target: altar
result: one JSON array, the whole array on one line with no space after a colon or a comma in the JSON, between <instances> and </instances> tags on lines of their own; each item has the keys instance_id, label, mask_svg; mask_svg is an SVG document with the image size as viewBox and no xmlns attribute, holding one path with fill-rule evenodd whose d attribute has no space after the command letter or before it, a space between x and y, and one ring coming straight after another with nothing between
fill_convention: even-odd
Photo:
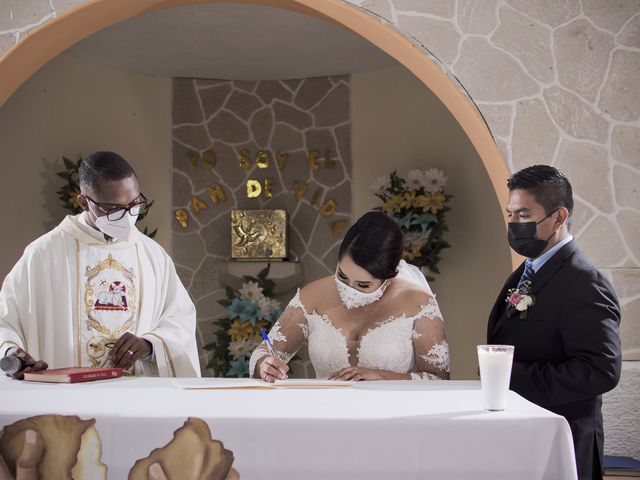
<instances>
[{"instance_id":1,"label":"altar","mask_svg":"<svg viewBox=\"0 0 640 480\"><path fill-rule=\"evenodd\" d=\"M7 432L7 426L19 420L40 415L78 416L82 420L94 420L95 433L90 453L83 456L106 466L106 478L113 479L133 478L128 474L136 462L158 461L168 473L187 428L208 426L212 438L205 439L209 454L199 457L203 465L225 454L242 479L387 479L391 478L414 479L576 479L576 472L571 434L566 419L547 411L510 392L507 410L500 412L483 411L479 381L416 382L408 381L362 382L349 387L305 389L219 388L243 386L244 379L192 379L124 378L108 381L69 385L37 384L4 379L0 381L0 426ZM198 445L192 444L182 455L182 461L192 470ZM56 433L59 442L74 442L61 431ZM166 447L172 441L173 454Z\"/></svg>"}]
</instances>

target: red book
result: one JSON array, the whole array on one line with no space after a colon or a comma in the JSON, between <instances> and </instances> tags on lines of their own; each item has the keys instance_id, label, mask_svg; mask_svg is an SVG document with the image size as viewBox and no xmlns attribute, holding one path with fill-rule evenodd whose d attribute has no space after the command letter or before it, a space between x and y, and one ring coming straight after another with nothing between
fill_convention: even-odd
<instances>
[{"instance_id":1,"label":"red book","mask_svg":"<svg viewBox=\"0 0 640 480\"><path fill-rule=\"evenodd\" d=\"M108 379L117 378L122 376L124 371L122 368L95 368L73 367L71 368L62 368L38 371L27 373L24 374L24 379L30 381L56 383L74 383Z\"/></svg>"}]
</instances>

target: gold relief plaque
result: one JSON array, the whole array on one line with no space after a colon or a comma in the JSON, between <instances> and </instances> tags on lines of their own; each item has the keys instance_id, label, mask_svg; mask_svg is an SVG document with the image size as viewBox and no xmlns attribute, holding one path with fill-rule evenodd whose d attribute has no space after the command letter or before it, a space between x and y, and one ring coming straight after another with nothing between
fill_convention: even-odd
<instances>
[{"instance_id":1,"label":"gold relief plaque","mask_svg":"<svg viewBox=\"0 0 640 480\"><path fill-rule=\"evenodd\" d=\"M238 260L270 260L283 259L287 256L286 215L286 210L231 210L231 257Z\"/></svg>"}]
</instances>

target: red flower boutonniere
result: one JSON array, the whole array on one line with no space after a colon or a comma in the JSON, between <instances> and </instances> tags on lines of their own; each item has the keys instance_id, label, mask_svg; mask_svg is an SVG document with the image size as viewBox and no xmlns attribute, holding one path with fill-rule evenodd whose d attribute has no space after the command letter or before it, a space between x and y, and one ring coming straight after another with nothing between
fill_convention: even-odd
<instances>
[{"instance_id":1,"label":"red flower boutonniere","mask_svg":"<svg viewBox=\"0 0 640 480\"><path fill-rule=\"evenodd\" d=\"M527 316L527 311L531 306L535 305L535 297L530 293L531 287L531 282L526 281L520 289L514 288L508 290L506 301L509 304L508 311L509 316L513 315L516 311L519 312L519 318L524 320Z\"/></svg>"}]
</instances>

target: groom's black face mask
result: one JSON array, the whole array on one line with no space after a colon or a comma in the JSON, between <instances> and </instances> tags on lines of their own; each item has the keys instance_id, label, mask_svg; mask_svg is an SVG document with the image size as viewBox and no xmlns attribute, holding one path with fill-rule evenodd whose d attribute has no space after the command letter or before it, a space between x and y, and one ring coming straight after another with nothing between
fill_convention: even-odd
<instances>
[{"instance_id":1,"label":"groom's black face mask","mask_svg":"<svg viewBox=\"0 0 640 480\"><path fill-rule=\"evenodd\" d=\"M535 258L540 255L547 245L549 240L553 237L555 231L545 240L536 238L536 229L537 225L543 222L558 210L556 209L548 214L545 218L538 222L516 222L508 224L508 240L511 247L515 252L525 257L531 258Z\"/></svg>"}]
</instances>

